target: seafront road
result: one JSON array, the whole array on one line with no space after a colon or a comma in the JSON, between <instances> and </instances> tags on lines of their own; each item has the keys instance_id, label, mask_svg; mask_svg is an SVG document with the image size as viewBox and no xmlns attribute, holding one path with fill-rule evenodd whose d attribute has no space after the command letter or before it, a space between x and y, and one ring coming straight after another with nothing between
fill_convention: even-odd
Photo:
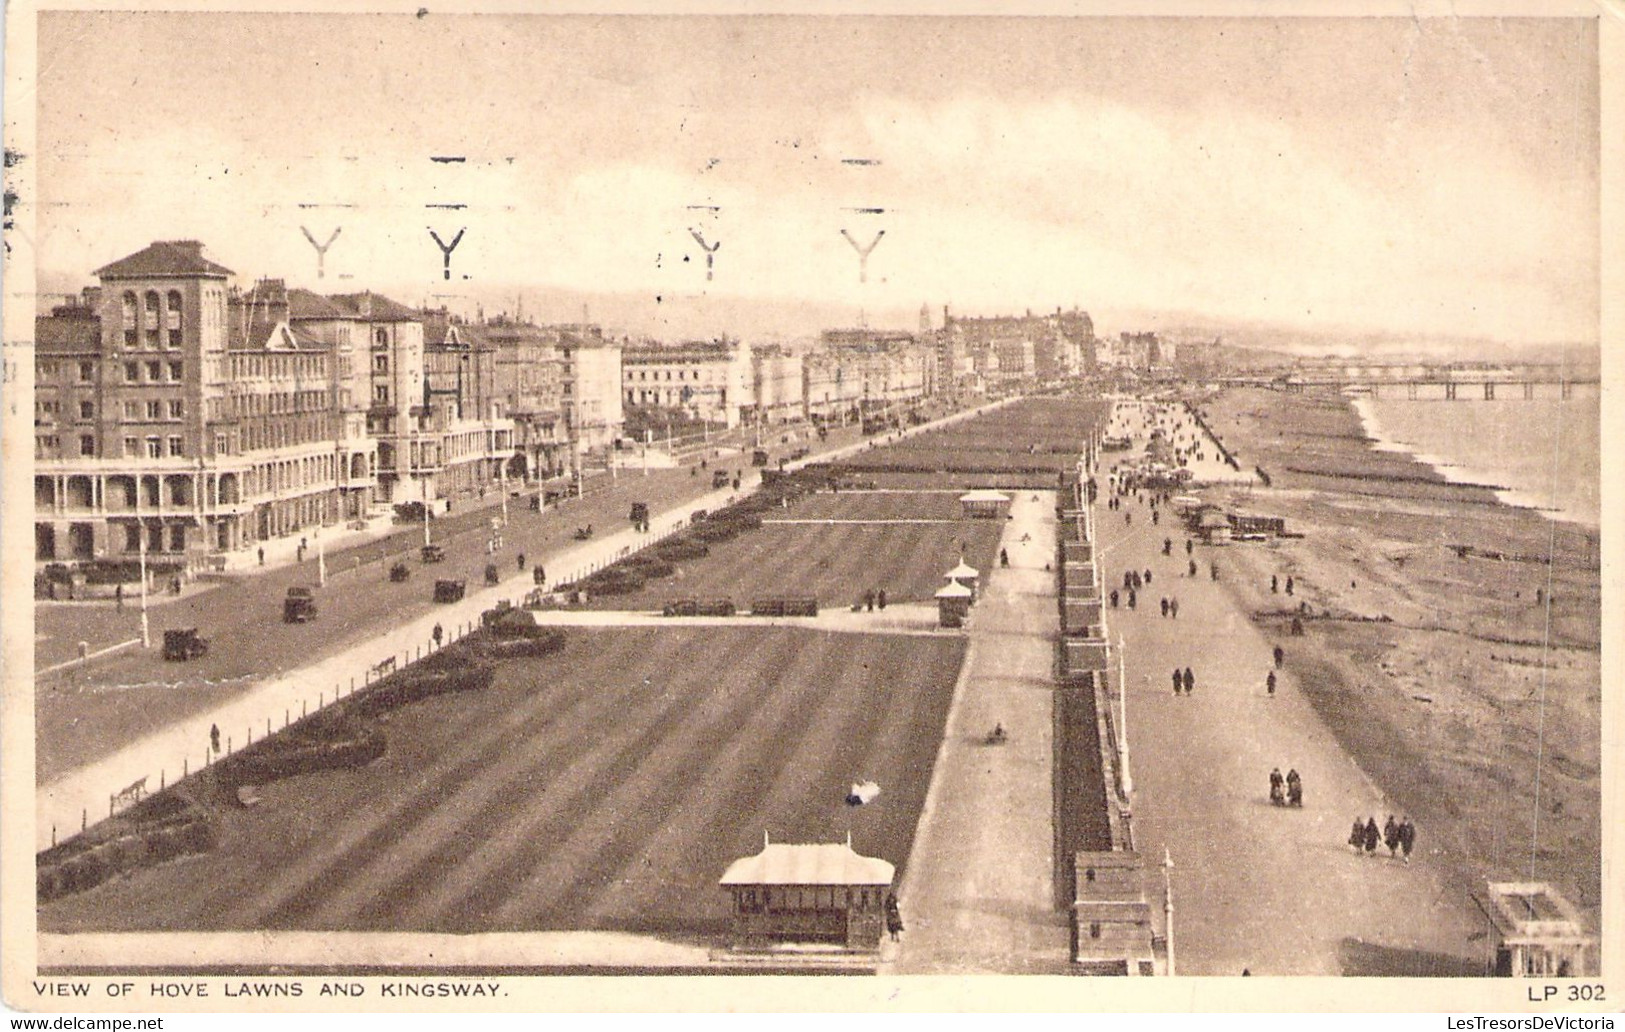
<instances>
[{"instance_id":1,"label":"seafront road","mask_svg":"<svg viewBox=\"0 0 1625 1032\"><path fill-rule=\"evenodd\" d=\"M1120 511L1108 510L1104 491L1096 510L1097 550L1106 589L1121 588L1124 570L1152 571L1152 582L1139 591L1137 609L1107 608L1108 635L1126 642L1127 723L1134 786L1133 823L1136 844L1148 867L1148 895L1160 920L1164 901L1155 865L1171 854L1177 974L1186 975L1471 974L1483 952L1483 920L1475 906L1430 859L1428 826L1419 826L1419 847L1409 864L1391 858L1383 845L1370 857L1346 845L1354 818L1402 816L1346 754L1303 696L1287 664L1272 698L1265 688L1275 645L1291 651L1294 639L1274 636L1254 625L1225 589L1226 553L1249 545L1195 546L1197 577L1189 577L1184 535L1168 506L1154 527L1149 502L1125 496ZM1268 799L1268 776L1273 767L1298 770L1306 789L1303 809L1274 807ZM1196 678L1193 694L1174 696L1171 671L1189 666ZM1178 618L1161 616L1160 599L1178 598ZM1164 536L1174 539L1173 556L1160 554ZM1211 580L1209 562L1218 562L1220 581Z\"/></svg>"},{"instance_id":2,"label":"seafront road","mask_svg":"<svg viewBox=\"0 0 1625 1032\"><path fill-rule=\"evenodd\" d=\"M1054 641L1058 631L1055 572L1044 568L1055 557L1055 492L1016 491L1000 545L1010 553L1010 568L983 571L983 591L967 624L970 644L898 901L906 928L899 944L884 944L882 974L1003 973L1064 974L1068 964L1069 916L1054 909L1052 803ZM998 724L1008 733L1004 745L989 745L985 737Z\"/></svg>"}]
</instances>

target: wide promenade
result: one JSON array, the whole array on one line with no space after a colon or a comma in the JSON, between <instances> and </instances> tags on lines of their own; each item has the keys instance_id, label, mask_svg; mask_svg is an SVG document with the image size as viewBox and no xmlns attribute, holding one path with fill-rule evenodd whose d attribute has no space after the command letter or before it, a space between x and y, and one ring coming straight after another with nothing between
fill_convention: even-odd
<instances>
[{"instance_id":1,"label":"wide promenade","mask_svg":"<svg viewBox=\"0 0 1625 1032\"><path fill-rule=\"evenodd\" d=\"M1134 607L1107 609L1109 634L1126 642L1127 723L1134 785L1133 825L1137 847L1150 863L1171 854L1177 973L1184 975L1472 974L1483 923L1470 900L1450 887L1448 874L1430 861L1429 827L1420 826L1418 851L1407 865L1379 845L1376 855L1357 854L1347 843L1353 819L1404 817L1348 756L1303 697L1287 663L1272 697L1266 686L1276 644L1291 651L1293 638L1274 638L1255 625L1226 588L1227 554L1252 545L1193 546L1197 573L1190 577L1184 534L1167 506L1154 526L1149 500L1124 497L1119 511L1107 509L1104 493L1096 510L1099 560L1107 589L1121 589L1124 571L1152 572ZM1298 770L1306 789L1303 809L1275 807L1268 799L1270 769ZM1191 667L1196 687L1188 696L1172 693L1172 670ZM1160 600L1178 599L1177 617L1162 616ZM1172 538L1172 556L1162 556L1163 539Z\"/></svg>"}]
</instances>

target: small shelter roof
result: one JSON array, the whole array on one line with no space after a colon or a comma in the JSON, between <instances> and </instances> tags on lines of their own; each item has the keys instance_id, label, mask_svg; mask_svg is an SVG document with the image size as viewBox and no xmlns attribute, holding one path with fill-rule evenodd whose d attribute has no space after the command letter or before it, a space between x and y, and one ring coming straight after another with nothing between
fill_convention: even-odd
<instances>
[{"instance_id":1,"label":"small shelter roof","mask_svg":"<svg viewBox=\"0 0 1625 1032\"><path fill-rule=\"evenodd\" d=\"M760 853L734 861L721 878L720 885L890 885L895 874L895 866L885 860L858 855L848 844L778 844L768 843Z\"/></svg>"},{"instance_id":2,"label":"small shelter roof","mask_svg":"<svg viewBox=\"0 0 1625 1032\"><path fill-rule=\"evenodd\" d=\"M962 559L956 567L944 575L949 578L973 578L979 576L979 571L971 567Z\"/></svg>"},{"instance_id":3,"label":"small shelter roof","mask_svg":"<svg viewBox=\"0 0 1625 1032\"><path fill-rule=\"evenodd\" d=\"M992 489L974 489L960 496L959 501L964 502L980 502L1001 503L1010 501L1010 497L999 491Z\"/></svg>"},{"instance_id":4,"label":"small shelter roof","mask_svg":"<svg viewBox=\"0 0 1625 1032\"><path fill-rule=\"evenodd\" d=\"M972 598L974 594L972 590L956 581L950 581L950 583L937 591L934 597L939 598Z\"/></svg>"}]
</instances>

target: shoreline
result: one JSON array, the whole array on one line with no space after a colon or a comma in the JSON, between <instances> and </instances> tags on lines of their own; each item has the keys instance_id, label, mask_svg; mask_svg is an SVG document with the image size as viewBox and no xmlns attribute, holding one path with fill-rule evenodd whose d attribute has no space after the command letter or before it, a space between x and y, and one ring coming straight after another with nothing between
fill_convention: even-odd
<instances>
[{"instance_id":1,"label":"shoreline","mask_svg":"<svg viewBox=\"0 0 1625 1032\"><path fill-rule=\"evenodd\" d=\"M1586 530L1600 531L1600 521L1553 505L1534 491L1488 482L1502 474L1454 461L1450 458L1421 450L1419 446L1401 440L1384 427L1381 419L1374 410L1373 399L1363 396L1342 396L1359 419L1362 433L1374 450L1404 456L1428 468L1449 483L1482 488L1494 492L1497 501L1505 506L1529 511L1556 522L1570 524Z\"/></svg>"},{"instance_id":2,"label":"shoreline","mask_svg":"<svg viewBox=\"0 0 1625 1032\"><path fill-rule=\"evenodd\" d=\"M1407 451L1380 449L1347 396L1242 389L1223 392L1202 404L1244 462L1270 470L1275 487L1251 492L1246 508L1284 517L1303 538L1221 548L1235 599L1254 623L1277 628L1304 694L1366 775L1419 823L1431 861L1451 867L1462 892L1480 891L1486 880L1546 880L1557 886L1598 927L1601 908L1601 579L1598 529L1508 503L1488 486L1457 483ZM1305 637L1285 637L1285 623L1306 602ZM1270 576L1296 576L1296 597L1270 593ZM1243 495L1210 488L1215 501L1242 503Z\"/></svg>"}]
</instances>

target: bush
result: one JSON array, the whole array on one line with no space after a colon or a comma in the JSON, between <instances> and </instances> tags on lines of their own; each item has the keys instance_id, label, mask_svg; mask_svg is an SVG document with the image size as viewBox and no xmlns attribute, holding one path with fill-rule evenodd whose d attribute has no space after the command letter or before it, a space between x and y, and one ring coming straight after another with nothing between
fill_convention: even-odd
<instances>
[{"instance_id":1,"label":"bush","mask_svg":"<svg viewBox=\"0 0 1625 1032\"><path fill-rule=\"evenodd\" d=\"M655 554L669 561L675 562L702 558L709 555L710 548L701 542L679 538L666 541L654 548Z\"/></svg>"},{"instance_id":2,"label":"bush","mask_svg":"<svg viewBox=\"0 0 1625 1032\"><path fill-rule=\"evenodd\" d=\"M704 524L690 532L694 538L709 544L721 543L730 540L738 535L741 529L730 523L709 520Z\"/></svg>"},{"instance_id":3,"label":"bush","mask_svg":"<svg viewBox=\"0 0 1625 1032\"><path fill-rule=\"evenodd\" d=\"M675 573L675 567L672 562L655 556L639 556L627 561L626 565L635 571L646 580L668 577Z\"/></svg>"},{"instance_id":4,"label":"bush","mask_svg":"<svg viewBox=\"0 0 1625 1032\"><path fill-rule=\"evenodd\" d=\"M463 691L478 691L489 687L494 678L494 669L488 665L471 663L458 669L443 673L414 669L385 679L357 698L356 711L358 716L371 717L402 706L438 695Z\"/></svg>"},{"instance_id":5,"label":"bush","mask_svg":"<svg viewBox=\"0 0 1625 1032\"><path fill-rule=\"evenodd\" d=\"M552 637L516 638L492 641L486 645L483 653L492 660L507 660L525 658L540 658L560 652L564 645L564 637L562 633L554 631Z\"/></svg>"},{"instance_id":6,"label":"bush","mask_svg":"<svg viewBox=\"0 0 1625 1032\"><path fill-rule=\"evenodd\" d=\"M613 595L630 594L640 589L644 583L644 577L635 570L619 567L612 567L595 574L585 580L582 585L590 594Z\"/></svg>"},{"instance_id":7,"label":"bush","mask_svg":"<svg viewBox=\"0 0 1625 1032\"><path fill-rule=\"evenodd\" d=\"M374 730L365 732L350 741L303 744L285 744L258 754L245 751L217 765L215 776L223 786L231 790L247 785L262 785L290 777L322 770L361 766L381 756L385 750L385 739L381 733ZM176 841L180 842L181 828L170 828L164 834L176 833Z\"/></svg>"}]
</instances>

